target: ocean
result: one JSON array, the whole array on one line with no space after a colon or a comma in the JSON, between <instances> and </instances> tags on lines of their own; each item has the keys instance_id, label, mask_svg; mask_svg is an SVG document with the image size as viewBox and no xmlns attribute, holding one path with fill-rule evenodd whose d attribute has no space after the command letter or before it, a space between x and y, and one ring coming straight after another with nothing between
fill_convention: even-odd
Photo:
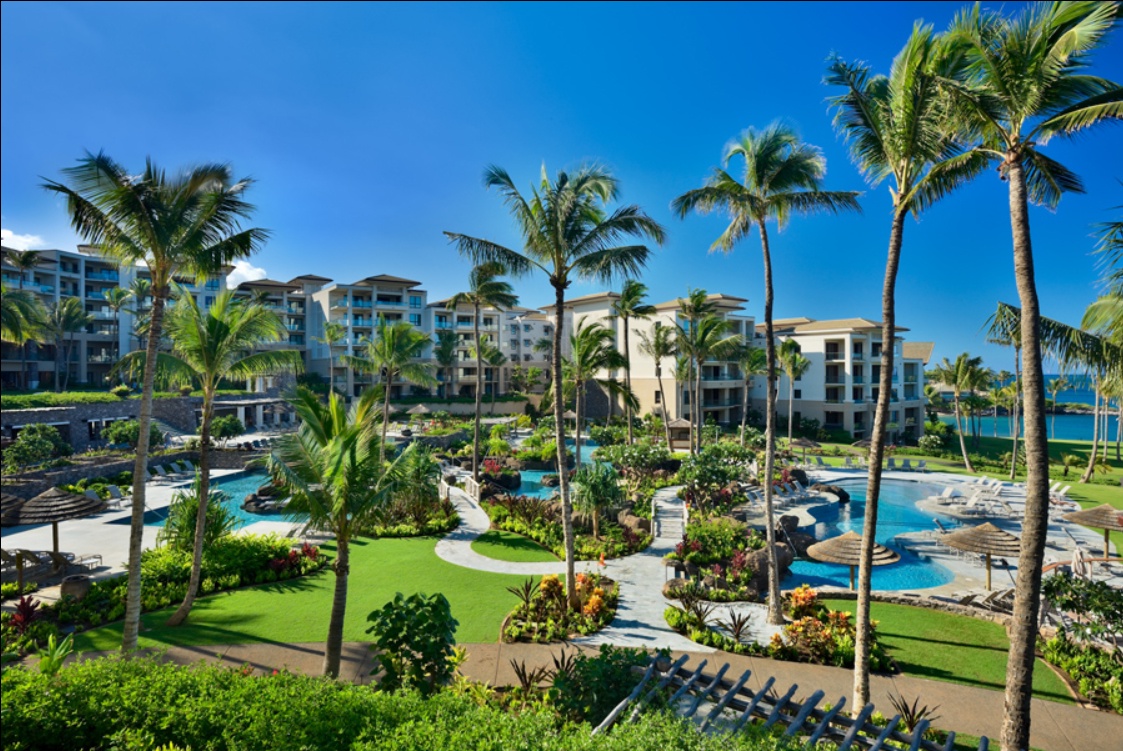
<instances>
[{"instance_id":1,"label":"ocean","mask_svg":"<svg viewBox=\"0 0 1123 751\"><path fill-rule=\"evenodd\" d=\"M1091 414L1056 415L1055 422L1050 409L1046 421L1049 437L1061 440L1084 440L1091 441L1093 437L1093 419ZM1093 404L1095 396L1090 386L1091 376L1071 374L1065 376L1069 386L1069 390L1058 392L1056 399L1058 404ZM999 415L996 420L992 417L982 416L980 434L984 436L1010 437L1010 419L1004 415ZM1117 414L1109 417L1107 438L1114 442L1118 423ZM954 424L954 415L941 415L939 419L949 424ZM1044 374L1046 385L1051 381L1060 377L1058 374ZM1051 399L1053 394L1046 392L1046 398ZM969 432L964 419L964 427Z\"/></svg>"}]
</instances>

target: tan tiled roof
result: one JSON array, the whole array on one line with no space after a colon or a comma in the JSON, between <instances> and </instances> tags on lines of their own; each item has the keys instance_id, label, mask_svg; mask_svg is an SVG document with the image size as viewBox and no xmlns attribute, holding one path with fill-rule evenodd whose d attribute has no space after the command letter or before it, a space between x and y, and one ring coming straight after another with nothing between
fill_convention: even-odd
<instances>
[{"instance_id":1,"label":"tan tiled roof","mask_svg":"<svg viewBox=\"0 0 1123 751\"><path fill-rule=\"evenodd\" d=\"M879 330L883 327L881 322L858 317L852 318L819 321L813 320L807 323L801 323L782 327L776 324L775 329L783 328L785 333L802 334L807 334L834 331L856 331ZM897 326L896 331L908 331L908 328Z\"/></svg>"},{"instance_id":2,"label":"tan tiled roof","mask_svg":"<svg viewBox=\"0 0 1123 751\"><path fill-rule=\"evenodd\" d=\"M421 282L395 276L382 274L368 277L355 282L353 286L364 285L371 285L382 282L396 284L402 284L410 286L418 286Z\"/></svg>"},{"instance_id":3,"label":"tan tiled roof","mask_svg":"<svg viewBox=\"0 0 1123 751\"><path fill-rule=\"evenodd\" d=\"M743 309L742 303L748 302L748 299L720 293L716 293L707 295L706 300L711 303L715 303L718 308L726 310L739 310ZM653 306L658 310L679 309L679 299L686 299L684 298L677 298L674 300L666 301Z\"/></svg>"},{"instance_id":4,"label":"tan tiled roof","mask_svg":"<svg viewBox=\"0 0 1123 751\"><path fill-rule=\"evenodd\" d=\"M902 349L902 359L914 359L921 360L925 366L928 364L932 356L935 346L934 342L904 342Z\"/></svg>"}]
</instances>

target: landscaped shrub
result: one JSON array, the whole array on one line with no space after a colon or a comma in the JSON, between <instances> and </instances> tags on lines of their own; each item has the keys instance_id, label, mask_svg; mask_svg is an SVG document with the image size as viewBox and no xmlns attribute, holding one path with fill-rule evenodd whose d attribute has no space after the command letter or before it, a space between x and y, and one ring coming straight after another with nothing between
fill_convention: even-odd
<instances>
[{"instance_id":1,"label":"landscaped shrub","mask_svg":"<svg viewBox=\"0 0 1123 751\"><path fill-rule=\"evenodd\" d=\"M729 486L747 475L749 465L752 459L752 452L730 441L722 441L706 446L696 454L688 457L684 460L678 474L678 481L684 485L683 498L695 508L720 513L742 499L730 492Z\"/></svg>"},{"instance_id":2,"label":"landscaped shrub","mask_svg":"<svg viewBox=\"0 0 1123 751\"><path fill-rule=\"evenodd\" d=\"M1076 685L1081 695L1097 706L1123 714L1123 664L1104 651L1071 639L1065 630L1061 629L1055 637L1042 643L1042 651L1045 659L1068 674Z\"/></svg>"},{"instance_id":3,"label":"landscaped shrub","mask_svg":"<svg viewBox=\"0 0 1123 751\"><path fill-rule=\"evenodd\" d=\"M117 397L110 393L104 392L44 392L29 394L11 394L5 393L0 396L0 409L7 410L68 406L86 404L114 403L118 401Z\"/></svg>"},{"instance_id":4,"label":"landscaped shrub","mask_svg":"<svg viewBox=\"0 0 1123 751\"><path fill-rule=\"evenodd\" d=\"M215 417L211 422L210 429L212 439L219 441L225 441L243 435L246 431L245 426L234 414Z\"/></svg>"},{"instance_id":5,"label":"landscaped shrub","mask_svg":"<svg viewBox=\"0 0 1123 751\"><path fill-rule=\"evenodd\" d=\"M588 635L608 625L614 619L619 593L619 585L598 574L577 573L576 591L580 607L577 611L569 609L564 585L557 575L545 575L537 586L532 579L527 579L521 586L507 588L521 600L507 618L507 624L502 635L504 641L548 642L566 640L573 634Z\"/></svg>"},{"instance_id":6,"label":"landscaped shrub","mask_svg":"<svg viewBox=\"0 0 1123 751\"><path fill-rule=\"evenodd\" d=\"M522 535L529 538L564 559L565 553L562 525L557 505L536 498L512 495L499 495L483 501L481 505L496 528ZM643 550L651 543L651 535L624 527L606 518L600 525L600 538L596 539L583 531L575 536L575 555L578 560L598 560L602 555L606 558L622 557Z\"/></svg>"},{"instance_id":7,"label":"landscaped shrub","mask_svg":"<svg viewBox=\"0 0 1123 751\"><path fill-rule=\"evenodd\" d=\"M120 384L110 389L110 393L120 399L125 399L129 397L131 393L131 388L124 384Z\"/></svg>"},{"instance_id":8,"label":"landscaped shrub","mask_svg":"<svg viewBox=\"0 0 1123 751\"><path fill-rule=\"evenodd\" d=\"M440 592L429 596L416 593L407 598L398 592L393 601L368 615L367 620L372 624L365 632L373 635L372 648L378 652L377 657L383 673L378 686L384 690L415 689L427 697L450 682L453 672L452 658L458 621L452 616L449 602Z\"/></svg>"},{"instance_id":9,"label":"landscaped shrub","mask_svg":"<svg viewBox=\"0 0 1123 751\"><path fill-rule=\"evenodd\" d=\"M43 463L52 458L70 456L73 452L71 446L63 440L56 427L40 423L34 423L26 426L20 430L15 441L3 452L5 471L14 472L30 466Z\"/></svg>"},{"instance_id":10,"label":"landscaped shrub","mask_svg":"<svg viewBox=\"0 0 1123 751\"><path fill-rule=\"evenodd\" d=\"M604 447L621 444L626 440L626 428L618 426L601 426L593 425L588 428L589 438L600 446Z\"/></svg>"},{"instance_id":11,"label":"landscaped shrub","mask_svg":"<svg viewBox=\"0 0 1123 751\"><path fill-rule=\"evenodd\" d=\"M21 590L17 582L4 582L0 587L0 600L5 601L34 593L39 589L38 583L32 582L26 582Z\"/></svg>"},{"instance_id":12,"label":"landscaped shrub","mask_svg":"<svg viewBox=\"0 0 1123 751\"><path fill-rule=\"evenodd\" d=\"M597 654L592 656L579 651L568 670L556 671L553 682L555 708L565 719L594 723L599 723L630 693L638 681L638 677L632 668L646 665L651 658L645 650L637 648L622 648L602 643ZM668 740L668 748L676 747Z\"/></svg>"},{"instance_id":13,"label":"landscaped shrub","mask_svg":"<svg viewBox=\"0 0 1123 751\"><path fill-rule=\"evenodd\" d=\"M168 508L165 524L157 533L157 545L163 544L181 551L190 552L194 550L201 486L201 477L197 475L190 489L176 491ZM210 548L217 540L230 534L237 528L238 518L228 504L230 499L226 493L212 486L209 491L203 544L205 549Z\"/></svg>"},{"instance_id":14,"label":"landscaped shrub","mask_svg":"<svg viewBox=\"0 0 1123 751\"><path fill-rule=\"evenodd\" d=\"M733 519L726 517L717 517L688 523L683 541L678 544L673 552L666 556L667 560L678 560L700 566L723 563L729 567L733 565L734 556L739 552L764 549L766 542L760 533Z\"/></svg>"},{"instance_id":15,"label":"landscaped shrub","mask_svg":"<svg viewBox=\"0 0 1123 751\"><path fill-rule=\"evenodd\" d=\"M136 448L139 438L139 422L135 420L121 420L109 424L102 431L102 438L112 444L125 444L132 448ZM150 426L150 446L160 446L163 442L163 436L158 426L154 422Z\"/></svg>"},{"instance_id":16,"label":"landscaped shrub","mask_svg":"<svg viewBox=\"0 0 1123 751\"><path fill-rule=\"evenodd\" d=\"M1061 611L1081 614L1066 628L1060 629L1055 637L1043 644L1044 658L1066 672L1077 685L1081 694L1098 706L1123 714L1123 651L1116 646L1112 653L1103 649L1104 644L1118 644L1123 632L1123 592L1103 581L1093 581L1063 573L1044 579L1042 590L1050 607Z\"/></svg>"}]
</instances>

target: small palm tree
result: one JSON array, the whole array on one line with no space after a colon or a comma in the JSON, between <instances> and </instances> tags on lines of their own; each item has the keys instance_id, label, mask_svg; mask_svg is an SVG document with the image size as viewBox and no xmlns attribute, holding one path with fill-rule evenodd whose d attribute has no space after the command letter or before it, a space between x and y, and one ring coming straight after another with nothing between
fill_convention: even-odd
<instances>
[{"instance_id":1,"label":"small palm tree","mask_svg":"<svg viewBox=\"0 0 1123 751\"><path fill-rule=\"evenodd\" d=\"M625 386L631 392L631 364L628 322L633 319L644 319L652 317L656 311L655 307L644 303L647 292L647 286L630 278L624 282L620 295L612 304L610 318L622 320L625 366ZM627 426L627 441L630 446L633 442L633 419L630 405L625 404L625 411Z\"/></svg>"},{"instance_id":2,"label":"small palm tree","mask_svg":"<svg viewBox=\"0 0 1123 751\"><path fill-rule=\"evenodd\" d=\"M448 329L442 329L436 332L436 338L433 351L434 358L447 376L445 381L441 386L443 398L447 399L456 393L454 386L454 378L458 340L456 333Z\"/></svg>"},{"instance_id":3,"label":"small palm tree","mask_svg":"<svg viewBox=\"0 0 1123 751\"><path fill-rule=\"evenodd\" d=\"M120 345L120 313L126 306L133 296L129 289L120 287L114 287L105 291L104 298L107 304L114 314L114 329L116 333L114 345L114 361L120 360L121 356Z\"/></svg>"},{"instance_id":4,"label":"small palm tree","mask_svg":"<svg viewBox=\"0 0 1123 751\"><path fill-rule=\"evenodd\" d=\"M593 463L580 468L576 473L574 479L574 491L575 505L583 511L591 515L594 539L599 539L599 515L603 509L622 506L625 499L624 489L620 485L616 472L609 463Z\"/></svg>"},{"instance_id":5,"label":"small palm tree","mask_svg":"<svg viewBox=\"0 0 1123 751\"><path fill-rule=\"evenodd\" d=\"M668 395L663 386L662 373L662 364L665 359L677 357L676 333L677 327L664 326L657 320L649 333L641 330L635 330L640 339L639 351L652 358L655 365L655 373L659 388L662 415L666 436L667 446L669 450L671 445L669 422L671 418Z\"/></svg>"},{"instance_id":6,"label":"small palm tree","mask_svg":"<svg viewBox=\"0 0 1123 751\"><path fill-rule=\"evenodd\" d=\"M409 382L423 386L434 386L436 381L431 372L431 364L417 361L430 343L429 338L406 321L387 322L384 316L380 315L372 339L366 341L363 353L359 355L345 355L340 359L347 365L361 372L379 374L382 381L383 400L381 437L379 443L380 459L385 462L385 445L390 413L390 396L394 379L399 377Z\"/></svg>"},{"instance_id":7,"label":"small palm tree","mask_svg":"<svg viewBox=\"0 0 1123 751\"><path fill-rule=\"evenodd\" d=\"M280 437L268 459L268 468L275 482L291 496L286 510L295 518L307 513L310 526L331 533L336 545L336 557L333 564L336 580L326 641L323 674L333 678L339 675L350 566L350 544L353 537L393 496L403 467L416 449L412 444L392 463L383 462L378 430L378 390L371 388L363 392L348 412L340 395L331 392L325 405L315 393L299 386L292 402L301 422L296 433Z\"/></svg>"},{"instance_id":8,"label":"small palm tree","mask_svg":"<svg viewBox=\"0 0 1123 751\"><path fill-rule=\"evenodd\" d=\"M15 268L19 273L18 291L23 292L25 280L28 272L33 272L36 267L41 264L43 260L41 251L33 250L26 250L19 253L9 253L7 259L9 264ZM21 359L20 381L23 388L27 388L30 381L27 371L27 343L34 340L30 338L24 338L19 342Z\"/></svg>"},{"instance_id":9,"label":"small palm tree","mask_svg":"<svg viewBox=\"0 0 1123 751\"><path fill-rule=\"evenodd\" d=\"M36 335L40 326L45 312L41 303L35 295L26 291L12 290L4 286L0 286L0 336L6 342L21 344Z\"/></svg>"},{"instance_id":10,"label":"small palm tree","mask_svg":"<svg viewBox=\"0 0 1123 751\"><path fill-rule=\"evenodd\" d=\"M165 320L165 328L173 343L172 353L158 353L159 374L166 382L183 384L197 382L203 397L200 440L198 509L192 566L185 599L168 621L169 626L178 626L189 616L200 583L207 508L210 492L210 440L215 401L220 383L225 379L243 379L260 376L299 372L304 364L300 353L295 351L252 352L259 345L283 340L286 331L277 315L259 303L236 298L232 290L220 292L209 310L201 310L193 295L180 291ZM143 366L144 353L139 351L128 354L117 367L138 370Z\"/></svg>"},{"instance_id":11,"label":"small palm tree","mask_svg":"<svg viewBox=\"0 0 1123 751\"><path fill-rule=\"evenodd\" d=\"M704 362L713 357L722 357L732 352L740 343L740 335L729 334L730 326L728 322L710 314L693 321L689 320L679 325L678 340L677 346L679 351L691 358L693 365L692 431L693 435L691 453L695 453L701 446L701 432L703 424L702 371Z\"/></svg>"},{"instance_id":12,"label":"small palm tree","mask_svg":"<svg viewBox=\"0 0 1123 751\"><path fill-rule=\"evenodd\" d=\"M972 357L967 353L961 353L953 363L946 358L934 370L937 378L953 390L953 406L957 431L965 466L968 472L975 472L966 449L964 430L961 420L963 409L962 394L971 392L984 381L981 357Z\"/></svg>"},{"instance_id":13,"label":"small palm tree","mask_svg":"<svg viewBox=\"0 0 1123 751\"><path fill-rule=\"evenodd\" d=\"M327 346L328 352L328 374L329 382L334 381L334 347L346 339L347 329L343 324L336 322L328 321L323 324L323 335L319 337L313 337L313 339ZM334 390L334 383L330 383L330 387Z\"/></svg>"},{"instance_id":14,"label":"small palm tree","mask_svg":"<svg viewBox=\"0 0 1123 751\"><path fill-rule=\"evenodd\" d=\"M508 358L502 353L498 346L491 342L488 336L484 334L480 345L472 348L471 353L477 360L493 370L495 384L491 390L490 413L494 416L494 406L500 379L500 369L508 363Z\"/></svg>"},{"instance_id":15,"label":"small palm tree","mask_svg":"<svg viewBox=\"0 0 1123 751\"><path fill-rule=\"evenodd\" d=\"M518 303L518 299L509 283L499 278L507 273L502 263L490 261L476 265L469 275L469 290L452 296L447 303L447 309L454 310L462 304L473 306L473 318L474 340L478 345L481 341L480 326L480 308L491 307L497 310L509 309ZM479 483L481 405L483 386L483 366L482 347L476 346L475 410L473 442L473 479Z\"/></svg>"},{"instance_id":16,"label":"small palm tree","mask_svg":"<svg viewBox=\"0 0 1123 751\"><path fill-rule=\"evenodd\" d=\"M566 466L562 389L556 387L562 380L560 355L566 291L577 278L610 283L616 277L638 277L651 251L643 244L619 244L627 239L647 237L662 244L665 233L660 225L635 206L619 207L609 215L604 207L618 196L618 181L601 167L584 167L572 174L560 171L552 183L543 165L540 182L528 198L521 194L506 171L493 165L485 172L484 185L498 189L519 228L524 247L521 253L487 240L456 233L445 232L461 253L476 262L498 261L516 278L540 271L555 290L552 374L559 467ZM566 589L571 609L580 605L576 590L572 505L569 495L567 472L561 471L559 484L563 513L563 529L566 552Z\"/></svg>"},{"instance_id":17,"label":"small palm tree","mask_svg":"<svg viewBox=\"0 0 1123 751\"><path fill-rule=\"evenodd\" d=\"M48 306L42 329L46 338L53 343L55 351L54 386L56 392L64 390L68 382L70 370L70 363L75 334L82 331L94 321L93 316L85 311L80 301L73 297L65 297ZM60 363L62 367L62 374L60 378Z\"/></svg>"},{"instance_id":18,"label":"small palm tree","mask_svg":"<svg viewBox=\"0 0 1123 751\"><path fill-rule=\"evenodd\" d=\"M793 438L794 406L794 382L802 377L810 367L811 363L802 353L799 343L794 339L788 339L783 342L779 350L778 357L781 366L789 380L789 390L788 437L789 448Z\"/></svg>"},{"instance_id":19,"label":"small palm tree","mask_svg":"<svg viewBox=\"0 0 1123 751\"><path fill-rule=\"evenodd\" d=\"M742 398L742 410L740 432L741 447L745 448L745 439L747 420L749 409L749 396L754 376L767 374L767 357L764 350L751 344L747 339L743 339L739 346L735 349L733 357L741 371L744 382Z\"/></svg>"},{"instance_id":20,"label":"small palm tree","mask_svg":"<svg viewBox=\"0 0 1123 751\"><path fill-rule=\"evenodd\" d=\"M177 273L203 277L217 275L223 266L252 255L269 236L263 229L242 229L239 222L252 214L253 206L245 201L244 193L253 182L247 179L234 182L228 165L211 164L195 167L177 176L170 175L149 159L140 175L129 171L104 154L88 154L74 167L64 171L71 184L47 181L43 187L65 198L75 232L126 267L144 262L150 273L153 302L147 334L146 359L138 417L139 435L134 468L133 505L130 528L127 595L122 651L136 649L141 605L140 557L143 537L147 466L157 350L161 338L164 304Z\"/></svg>"}]
</instances>

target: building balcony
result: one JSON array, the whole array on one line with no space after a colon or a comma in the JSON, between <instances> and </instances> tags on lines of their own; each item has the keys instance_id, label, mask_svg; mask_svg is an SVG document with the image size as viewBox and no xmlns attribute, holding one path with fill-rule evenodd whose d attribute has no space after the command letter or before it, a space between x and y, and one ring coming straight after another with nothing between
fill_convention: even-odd
<instances>
[{"instance_id":1,"label":"building balcony","mask_svg":"<svg viewBox=\"0 0 1123 751\"><path fill-rule=\"evenodd\" d=\"M87 358L87 362L91 364L109 364L114 362L115 358L110 354L98 354L96 355L89 355Z\"/></svg>"},{"instance_id":2,"label":"building balcony","mask_svg":"<svg viewBox=\"0 0 1123 751\"><path fill-rule=\"evenodd\" d=\"M832 362L841 361L845 360L845 354L839 351L833 351L829 350L825 352L824 358L826 362Z\"/></svg>"},{"instance_id":3,"label":"building balcony","mask_svg":"<svg viewBox=\"0 0 1123 751\"><path fill-rule=\"evenodd\" d=\"M302 332L305 330L303 325L297 324L293 324L289 323L285 327L288 331L295 332Z\"/></svg>"},{"instance_id":4,"label":"building balcony","mask_svg":"<svg viewBox=\"0 0 1123 751\"><path fill-rule=\"evenodd\" d=\"M114 337L118 334L115 328L105 327L93 328L87 332L89 335L100 336L109 336Z\"/></svg>"},{"instance_id":5,"label":"building balcony","mask_svg":"<svg viewBox=\"0 0 1123 751\"><path fill-rule=\"evenodd\" d=\"M854 404L856 404L860 405L865 404L865 402L864 398L855 398L850 401Z\"/></svg>"},{"instance_id":6,"label":"building balcony","mask_svg":"<svg viewBox=\"0 0 1123 751\"><path fill-rule=\"evenodd\" d=\"M864 377L860 376L855 376L851 379L852 385L863 385L865 382Z\"/></svg>"},{"instance_id":7,"label":"building balcony","mask_svg":"<svg viewBox=\"0 0 1123 751\"><path fill-rule=\"evenodd\" d=\"M341 298L343 299L331 301L329 308L333 310L344 309L349 308L349 302L347 298Z\"/></svg>"},{"instance_id":8,"label":"building balcony","mask_svg":"<svg viewBox=\"0 0 1123 751\"><path fill-rule=\"evenodd\" d=\"M373 318L366 318L356 317L353 321L353 326L358 327L372 327L373 323Z\"/></svg>"},{"instance_id":9,"label":"building balcony","mask_svg":"<svg viewBox=\"0 0 1123 751\"><path fill-rule=\"evenodd\" d=\"M702 400L702 408L704 409L727 408L741 405L742 400L738 399L726 399L722 400Z\"/></svg>"},{"instance_id":10,"label":"building balcony","mask_svg":"<svg viewBox=\"0 0 1123 751\"><path fill-rule=\"evenodd\" d=\"M85 276L86 279L102 281L117 282L119 281L119 272L107 270L93 271L87 270Z\"/></svg>"},{"instance_id":11,"label":"building balcony","mask_svg":"<svg viewBox=\"0 0 1123 751\"><path fill-rule=\"evenodd\" d=\"M305 315L305 308L302 306L289 306L286 308L286 312L291 315Z\"/></svg>"},{"instance_id":12,"label":"building balcony","mask_svg":"<svg viewBox=\"0 0 1123 751\"><path fill-rule=\"evenodd\" d=\"M824 382L827 386L833 385L838 386L845 385L846 382L845 375L839 375L835 376L827 375Z\"/></svg>"},{"instance_id":13,"label":"building balcony","mask_svg":"<svg viewBox=\"0 0 1123 751\"><path fill-rule=\"evenodd\" d=\"M88 311L95 319L102 320L115 320L116 315L114 311L96 310L94 311Z\"/></svg>"},{"instance_id":14,"label":"building balcony","mask_svg":"<svg viewBox=\"0 0 1123 751\"><path fill-rule=\"evenodd\" d=\"M914 375L904 375L904 382L907 384L911 383L914 384L918 382L918 376Z\"/></svg>"},{"instance_id":15,"label":"building balcony","mask_svg":"<svg viewBox=\"0 0 1123 751\"><path fill-rule=\"evenodd\" d=\"M840 423L828 422L823 425L824 429L830 431L839 431L844 430L844 424Z\"/></svg>"},{"instance_id":16,"label":"building balcony","mask_svg":"<svg viewBox=\"0 0 1123 751\"><path fill-rule=\"evenodd\" d=\"M375 304L380 307L385 307L402 308L407 307L407 303L402 300L375 300Z\"/></svg>"},{"instance_id":17,"label":"building balcony","mask_svg":"<svg viewBox=\"0 0 1123 751\"><path fill-rule=\"evenodd\" d=\"M844 404L844 399L836 397L829 397L824 399L824 403L831 404Z\"/></svg>"},{"instance_id":18,"label":"building balcony","mask_svg":"<svg viewBox=\"0 0 1123 751\"><path fill-rule=\"evenodd\" d=\"M852 352L851 355L851 360L854 362L864 362L865 358L864 353L860 352Z\"/></svg>"},{"instance_id":19,"label":"building balcony","mask_svg":"<svg viewBox=\"0 0 1123 751\"><path fill-rule=\"evenodd\" d=\"M906 427L910 427L914 426L918 423L915 418L906 418L904 422Z\"/></svg>"}]
</instances>

